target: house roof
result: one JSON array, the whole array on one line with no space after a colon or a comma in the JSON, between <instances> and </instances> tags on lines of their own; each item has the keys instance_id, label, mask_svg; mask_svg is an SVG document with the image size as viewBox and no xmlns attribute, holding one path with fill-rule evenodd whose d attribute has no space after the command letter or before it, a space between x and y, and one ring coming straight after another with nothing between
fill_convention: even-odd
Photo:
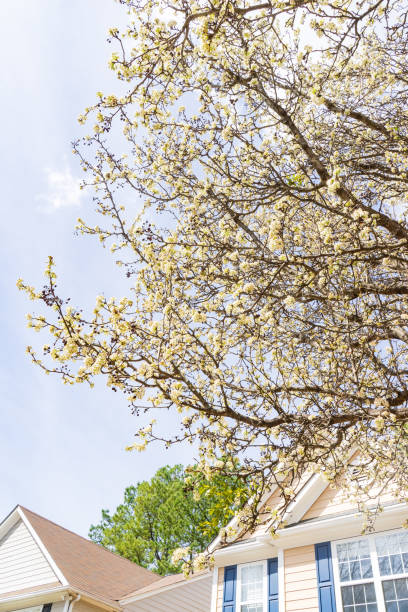
<instances>
[{"instance_id":1,"label":"house roof","mask_svg":"<svg viewBox=\"0 0 408 612\"><path fill-rule=\"evenodd\" d=\"M154 592L158 592L162 589L164 589L177 584L188 583L197 578L200 578L205 576L209 576L208 570L203 570L193 574L192 576L186 577L183 573L170 575L161 578L157 581L146 586L138 589L130 593L121 599L127 600L140 595L147 593Z\"/></svg>"},{"instance_id":2,"label":"house roof","mask_svg":"<svg viewBox=\"0 0 408 612\"><path fill-rule=\"evenodd\" d=\"M20 509L34 530L56 565L71 587L81 590L98 597L117 601L130 593L147 586L160 580L160 576L116 554L105 549L97 544L86 539L19 505Z\"/></svg>"},{"instance_id":3,"label":"house roof","mask_svg":"<svg viewBox=\"0 0 408 612\"><path fill-rule=\"evenodd\" d=\"M126 609L143 612L150 612L153 610L165 610L169 612L178 612L185 610L191 612L200 612L210 609L211 605L213 576L211 571L203 570L192 575L186 578L183 574L167 576L152 584L142 588L129 595L121 600L120 604Z\"/></svg>"},{"instance_id":4,"label":"house roof","mask_svg":"<svg viewBox=\"0 0 408 612\"><path fill-rule=\"evenodd\" d=\"M157 590L186 580L184 574L177 574L173 575L170 575L162 578L154 583L148 585L134 591L126 595L126 599L140 594L149 592Z\"/></svg>"}]
</instances>

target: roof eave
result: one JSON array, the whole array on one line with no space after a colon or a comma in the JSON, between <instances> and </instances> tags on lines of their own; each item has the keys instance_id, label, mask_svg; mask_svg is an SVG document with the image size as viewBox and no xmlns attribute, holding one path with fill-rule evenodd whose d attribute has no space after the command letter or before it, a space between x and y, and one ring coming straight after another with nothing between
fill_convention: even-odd
<instances>
[{"instance_id":1,"label":"roof eave","mask_svg":"<svg viewBox=\"0 0 408 612\"><path fill-rule=\"evenodd\" d=\"M82 599L106 610L122 610L122 608L118 601L102 598L86 591L74 587L70 585L65 585L48 589L32 591L6 597L2 597L0 593L0 610L6 609L13 602L19 603L35 601L42 603L52 603L56 601L63 600L68 595L80 595ZM44 602L45 597L51 598Z\"/></svg>"}]
</instances>

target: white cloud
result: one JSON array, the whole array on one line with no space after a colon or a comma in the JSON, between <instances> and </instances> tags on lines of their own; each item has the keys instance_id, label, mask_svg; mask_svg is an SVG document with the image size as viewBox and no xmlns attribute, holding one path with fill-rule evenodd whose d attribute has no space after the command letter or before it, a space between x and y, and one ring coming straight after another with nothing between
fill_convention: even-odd
<instances>
[{"instance_id":1,"label":"white cloud","mask_svg":"<svg viewBox=\"0 0 408 612\"><path fill-rule=\"evenodd\" d=\"M80 179L72 175L70 168L67 165L63 171L49 168L45 168L46 179L47 183L47 189L46 193L38 194L35 199L48 204L47 208L53 210L80 205L83 196L85 192L80 187L81 182Z\"/></svg>"}]
</instances>

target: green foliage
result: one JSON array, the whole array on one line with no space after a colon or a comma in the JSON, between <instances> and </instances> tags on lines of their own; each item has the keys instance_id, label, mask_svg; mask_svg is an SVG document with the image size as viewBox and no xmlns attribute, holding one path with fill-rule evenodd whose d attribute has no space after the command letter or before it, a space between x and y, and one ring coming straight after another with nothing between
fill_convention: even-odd
<instances>
[{"instance_id":1,"label":"green foliage","mask_svg":"<svg viewBox=\"0 0 408 612\"><path fill-rule=\"evenodd\" d=\"M95 542L142 566L150 569L162 575L181 571L181 564L174 565L171 561L172 552L179 547L190 547L192 553L202 551L217 534L220 528L228 522L236 510L247 498L247 485L242 479L235 476L233 470L229 476L223 476L215 472L207 479L201 474L196 474L192 468L185 470L181 464L173 467L166 466L159 469L150 481L144 481L126 488L123 501L112 514L107 510L102 510L102 518L99 524L90 526L89 536Z\"/></svg>"}]
</instances>

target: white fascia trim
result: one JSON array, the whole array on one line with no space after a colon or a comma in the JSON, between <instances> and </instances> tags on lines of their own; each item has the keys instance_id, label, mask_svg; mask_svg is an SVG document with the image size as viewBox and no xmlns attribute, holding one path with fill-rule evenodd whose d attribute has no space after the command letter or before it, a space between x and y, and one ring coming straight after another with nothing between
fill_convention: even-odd
<instances>
[{"instance_id":1,"label":"white fascia trim","mask_svg":"<svg viewBox=\"0 0 408 612\"><path fill-rule=\"evenodd\" d=\"M282 520L288 519L295 522L300 521L313 504L329 485L328 481L318 473L316 474L311 474L309 478L296 495L294 499L288 507ZM262 507L270 496L274 493L278 485L273 485L263 496L257 507ZM218 552L216 549L220 542L220 535L217 535L207 548L208 553ZM233 527L237 524L237 517L233 517L226 526ZM348 457L350 458L359 450L354 445L350 450ZM266 522L266 527L267 531L271 522ZM279 482L285 479L281 476ZM278 530L279 535L282 532Z\"/></svg>"},{"instance_id":2,"label":"white fascia trim","mask_svg":"<svg viewBox=\"0 0 408 612\"><path fill-rule=\"evenodd\" d=\"M68 582L63 574L54 561L46 548L37 533L34 529L20 506L18 506L17 511L23 522L29 531L35 541L59 580L63 586L68 586Z\"/></svg>"},{"instance_id":3,"label":"white fascia trim","mask_svg":"<svg viewBox=\"0 0 408 612\"><path fill-rule=\"evenodd\" d=\"M293 511L298 504L308 495L310 490L314 487L319 480L324 480L318 475L312 475L302 488L288 508L285 516ZM217 556L221 551L229 549L227 544L224 549L215 550L221 540L219 534L207 548L210 553L214 552ZM273 485L263 496L259 503L259 507L263 506L271 495L276 491L278 485ZM233 517L226 527L234 527L237 522L237 518ZM301 516L303 516L314 502L316 498L313 498L309 506L302 511ZM324 485L321 492L328 486L328 482L324 481ZM269 528L270 522L266 522L266 531ZM238 547L238 544L233 547ZM245 550L249 549L247 546Z\"/></svg>"},{"instance_id":4,"label":"white fascia trim","mask_svg":"<svg viewBox=\"0 0 408 612\"><path fill-rule=\"evenodd\" d=\"M81 595L81 598L95 602L100 605L102 604L105 608L112 610L120 610L122 609L118 602L117 606L111 601L106 601L103 599L84 591L73 588L73 587L68 586L66 587L56 587L49 589L27 592L21 594L3 598L0 593L0 607L6 603L18 602L35 598L42 598L49 595L56 595L60 594L63 600L67 594Z\"/></svg>"},{"instance_id":5,"label":"white fascia trim","mask_svg":"<svg viewBox=\"0 0 408 612\"><path fill-rule=\"evenodd\" d=\"M285 536L289 536L315 530L317 528L323 528L329 525L336 525L341 526L350 524L350 519L360 519L363 517L363 513L357 511L352 513L339 516L330 517L330 516L320 518L320 520L307 521L290 527L283 528L277 531L277 536L279 539L279 544L284 541ZM380 518L389 514L397 514L401 511L406 512L408 507L408 503L402 502L401 503L393 504L384 508L382 512L378 516Z\"/></svg>"},{"instance_id":6,"label":"white fascia trim","mask_svg":"<svg viewBox=\"0 0 408 612\"><path fill-rule=\"evenodd\" d=\"M313 504L325 490L326 490L330 483L319 473L311 474L298 493L296 493L294 500L290 503L283 517L283 521L289 520L295 522L300 521ZM353 445L349 451L348 456L348 460L349 462L358 449L357 446Z\"/></svg>"},{"instance_id":7,"label":"white fascia trim","mask_svg":"<svg viewBox=\"0 0 408 612\"><path fill-rule=\"evenodd\" d=\"M165 586L161 587L157 587L157 589L148 591L148 592L137 595L127 598L123 598L118 601L121 606L125 605L160 594L173 589L184 586L187 586L192 583L197 581L202 580L211 576L211 572L209 571L194 577L193 576L182 581L178 582Z\"/></svg>"},{"instance_id":8,"label":"white fascia trim","mask_svg":"<svg viewBox=\"0 0 408 612\"><path fill-rule=\"evenodd\" d=\"M3 520L0 524L0 542L13 526L17 523L20 518L20 516L17 510L18 507L15 507Z\"/></svg>"},{"instance_id":9,"label":"white fascia trim","mask_svg":"<svg viewBox=\"0 0 408 612\"><path fill-rule=\"evenodd\" d=\"M255 551L258 549L262 549L266 546L273 548L275 548L275 540L268 534L264 534L252 539L247 541L243 541L223 548L215 551L214 555L217 560L225 556L229 556L233 553L239 554L251 551Z\"/></svg>"},{"instance_id":10,"label":"white fascia trim","mask_svg":"<svg viewBox=\"0 0 408 612\"><path fill-rule=\"evenodd\" d=\"M3 598L0 593L0 606L3 604L8 602L19 601L36 597L42 598L40 597L47 595L51 595L61 593L61 597L63 600L63 596L68 593L69 589L61 587L54 587L54 588L36 591L26 592L22 594Z\"/></svg>"},{"instance_id":11,"label":"white fascia trim","mask_svg":"<svg viewBox=\"0 0 408 612\"><path fill-rule=\"evenodd\" d=\"M330 483L319 474L315 474L311 476L298 493L295 498L288 507L283 517L283 521L291 521L296 522L300 521L313 504L325 490Z\"/></svg>"}]
</instances>

